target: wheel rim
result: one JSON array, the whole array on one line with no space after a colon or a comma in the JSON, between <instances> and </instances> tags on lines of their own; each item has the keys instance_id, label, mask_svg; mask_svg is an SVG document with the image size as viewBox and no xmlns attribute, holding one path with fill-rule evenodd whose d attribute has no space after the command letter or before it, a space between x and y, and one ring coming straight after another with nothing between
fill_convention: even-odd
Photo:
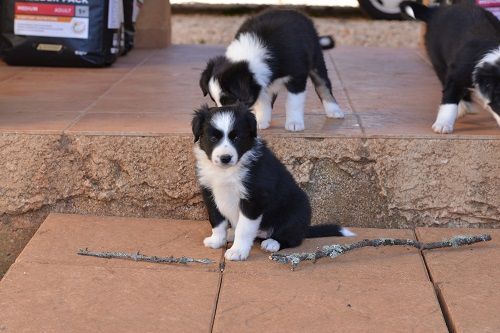
<instances>
[{"instance_id":1,"label":"wheel rim","mask_svg":"<svg viewBox=\"0 0 500 333\"><path fill-rule=\"evenodd\" d=\"M400 13L400 11L399 4L403 1L401 0L370 0L371 4L378 10L384 13L389 14L396 14Z\"/></svg>"}]
</instances>

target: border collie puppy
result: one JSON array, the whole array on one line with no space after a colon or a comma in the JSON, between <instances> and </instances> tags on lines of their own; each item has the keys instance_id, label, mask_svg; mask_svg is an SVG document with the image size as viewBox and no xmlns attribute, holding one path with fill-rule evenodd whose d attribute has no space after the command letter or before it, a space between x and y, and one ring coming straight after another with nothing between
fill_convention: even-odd
<instances>
[{"instance_id":1,"label":"border collie puppy","mask_svg":"<svg viewBox=\"0 0 500 333\"><path fill-rule=\"evenodd\" d=\"M245 21L238 31L235 38L227 48L225 55L216 57L210 60L201 76L200 85L204 96L209 95L217 106L230 105L238 101L252 107L257 119L258 128L263 129L270 127L272 109L279 90L284 85L288 92L286 103L286 129L292 131L300 131L304 129L304 110L306 95L306 84L308 76L312 79L316 92L323 104L327 117L338 118L345 117L332 94L331 83L328 76L321 47L330 48L334 46L333 39L328 37L319 37L311 20L303 14L293 10L278 10L274 9L265 11L258 15Z\"/></svg>"},{"instance_id":2,"label":"border collie puppy","mask_svg":"<svg viewBox=\"0 0 500 333\"><path fill-rule=\"evenodd\" d=\"M228 235L229 225L234 231L234 244L224 253L227 260L246 260L256 237L262 239L261 248L266 251L275 252L283 248L299 246L305 237L346 236L354 235L350 230L331 224L310 227L311 209L307 195L301 190L285 167L267 147L265 142L257 137L257 124L254 114L249 111L247 106L239 103L231 106L210 108L206 105L196 111L191 124L195 142L194 151L196 159L197 176L199 181L212 228L212 235L204 239L204 246L218 248L225 246L227 241L233 241Z\"/></svg>"},{"instance_id":3,"label":"border collie puppy","mask_svg":"<svg viewBox=\"0 0 500 333\"><path fill-rule=\"evenodd\" d=\"M412 1L405 1L400 4L401 11L413 18L426 22L427 28L425 39L427 52L435 70L443 86L443 95L437 118L431 129L438 133L452 133L456 118L469 113L475 113L474 106L471 101L472 92L483 105L494 117L500 127L500 21L491 13L476 5L465 2L453 5L430 8Z\"/></svg>"}]
</instances>

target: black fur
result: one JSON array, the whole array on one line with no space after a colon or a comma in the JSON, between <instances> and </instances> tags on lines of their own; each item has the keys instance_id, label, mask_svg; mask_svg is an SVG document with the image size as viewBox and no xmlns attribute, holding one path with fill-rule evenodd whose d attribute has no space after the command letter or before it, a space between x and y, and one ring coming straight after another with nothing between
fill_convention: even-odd
<instances>
[{"instance_id":1,"label":"black fur","mask_svg":"<svg viewBox=\"0 0 500 333\"><path fill-rule=\"evenodd\" d=\"M315 84L324 84L331 93L331 83L329 79L318 35L311 20L305 15L293 10L285 10L271 9L263 12L256 16L245 21L237 32L235 39L244 33L251 33L257 35L269 51L270 57L266 62L271 71L270 83L279 78L288 76L291 78L286 85L288 92L299 93L305 90L307 79L313 71L316 76ZM210 60L200 78L200 88L205 96L209 91L209 81L211 77L218 78L223 92L222 105L228 105L239 101L250 107L255 103L262 88L255 79L250 71L246 62L231 63L225 56L220 56ZM334 40L330 38L332 43L324 48L330 48L334 47Z\"/></svg>"},{"instance_id":2,"label":"black fur","mask_svg":"<svg viewBox=\"0 0 500 333\"><path fill-rule=\"evenodd\" d=\"M500 46L500 21L490 12L472 3L465 1L449 6L444 6L429 8L412 1L405 1L400 4L403 14L406 7L411 7L417 19L427 22L427 30L425 36L426 49L435 71L443 86L442 104L458 104L460 100L470 101L470 89L476 84L483 94L491 101L490 105L495 113L500 114L500 63L482 68L476 67L481 59L488 53Z\"/></svg>"},{"instance_id":3,"label":"black fur","mask_svg":"<svg viewBox=\"0 0 500 333\"><path fill-rule=\"evenodd\" d=\"M305 237L343 236L342 229L336 225L310 226L311 218L311 207L306 193L299 187L290 173L261 139L257 138L255 117L243 103L231 106L216 108L209 108L205 106L195 112L192 122L193 133L201 148L206 154L209 159L214 148L218 143L217 138L213 139L216 130L211 124L211 118L219 112L232 112L235 118L235 124L232 130L233 135L231 141L236 148L240 157L250 149L254 149L258 157L249 162L247 175L243 182L248 194L247 199L240 200L239 209L246 216L252 220L262 215L260 230L272 230L271 238L279 242L282 248L299 246ZM202 192L212 227L216 227L224 220L215 203L211 189L202 186Z\"/></svg>"}]
</instances>

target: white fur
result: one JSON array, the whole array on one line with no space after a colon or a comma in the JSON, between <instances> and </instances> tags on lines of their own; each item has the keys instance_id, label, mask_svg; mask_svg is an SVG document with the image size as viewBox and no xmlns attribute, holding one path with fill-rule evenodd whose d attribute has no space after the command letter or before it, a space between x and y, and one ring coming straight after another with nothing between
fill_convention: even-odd
<instances>
[{"instance_id":1,"label":"white fur","mask_svg":"<svg viewBox=\"0 0 500 333\"><path fill-rule=\"evenodd\" d=\"M452 133L453 131L454 124L457 118L458 112L458 104L442 104L439 109L437 117L435 123L431 126L435 133Z\"/></svg>"},{"instance_id":2,"label":"white fur","mask_svg":"<svg viewBox=\"0 0 500 333\"><path fill-rule=\"evenodd\" d=\"M285 129L292 131L300 131L304 130L304 109L305 103L306 93L305 91L297 94L288 93L287 97L286 106L286 118Z\"/></svg>"},{"instance_id":3,"label":"white fur","mask_svg":"<svg viewBox=\"0 0 500 333\"><path fill-rule=\"evenodd\" d=\"M233 245L230 249L226 250L225 257L226 259L235 261L247 259L254 241L257 235L262 217L262 215L255 219L251 219L247 217L240 211L238 223L235 229L235 237Z\"/></svg>"},{"instance_id":4,"label":"white fur","mask_svg":"<svg viewBox=\"0 0 500 333\"><path fill-rule=\"evenodd\" d=\"M266 62L270 57L268 50L257 36L252 33L241 33L237 39L233 40L226 50L226 56L231 62L247 61L249 65L249 69L254 75L256 82L262 87L267 87L270 82L270 78L272 74L270 69Z\"/></svg>"},{"instance_id":5,"label":"white fur","mask_svg":"<svg viewBox=\"0 0 500 333\"><path fill-rule=\"evenodd\" d=\"M221 99L222 89L218 80L213 77L209 79L209 87L210 95L214 100L217 106L219 107L221 106L220 97Z\"/></svg>"},{"instance_id":6,"label":"white fur","mask_svg":"<svg viewBox=\"0 0 500 333\"><path fill-rule=\"evenodd\" d=\"M496 121L498 125L499 127L500 125L500 116L492 110L493 109L489 106L490 100L480 92L480 90L476 87L472 92L472 96L474 100L478 103L492 115Z\"/></svg>"},{"instance_id":7,"label":"white fur","mask_svg":"<svg viewBox=\"0 0 500 333\"><path fill-rule=\"evenodd\" d=\"M476 69L483 66L483 65L487 63L490 64L495 64L499 59L500 61L500 47L497 48L487 53L478 63L475 67Z\"/></svg>"},{"instance_id":8,"label":"white fur","mask_svg":"<svg viewBox=\"0 0 500 333\"><path fill-rule=\"evenodd\" d=\"M275 252L279 251L280 247L280 243L277 241L273 239L270 238L263 241L262 241L261 245L261 249L262 249L265 251L271 252Z\"/></svg>"},{"instance_id":9,"label":"white fur","mask_svg":"<svg viewBox=\"0 0 500 333\"><path fill-rule=\"evenodd\" d=\"M216 249L220 248L226 244L227 236L227 231L228 223L225 219L224 221L214 228L212 228L212 234L210 237L206 237L203 242L206 247L210 247L211 248Z\"/></svg>"},{"instance_id":10,"label":"white fur","mask_svg":"<svg viewBox=\"0 0 500 333\"><path fill-rule=\"evenodd\" d=\"M232 144L228 137L228 136L234 125L234 115L230 112L222 112L217 114L212 118L211 123L212 125L223 133L223 137L218 145L213 149L211 157L212 162L217 165L226 167L235 165L238 158L236 148ZM225 164L221 162L220 157L224 155L228 155L231 156L231 160L229 163Z\"/></svg>"},{"instance_id":11,"label":"white fur","mask_svg":"<svg viewBox=\"0 0 500 333\"><path fill-rule=\"evenodd\" d=\"M332 118L344 118L344 114L341 110L338 104L334 102L330 102L325 100L323 100L323 104L325 111L327 117Z\"/></svg>"},{"instance_id":12,"label":"white fur","mask_svg":"<svg viewBox=\"0 0 500 333\"><path fill-rule=\"evenodd\" d=\"M286 84L290 79L290 77L289 76L285 76L277 79L273 81L272 82L267 88L269 95L278 94L280 90L282 90Z\"/></svg>"},{"instance_id":13,"label":"white fur","mask_svg":"<svg viewBox=\"0 0 500 333\"><path fill-rule=\"evenodd\" d=\"M272 104L271 106L272 98L265 89L262 89L257 100L253 105L252 109L255 113L258 127L260 129L265 129L270 126L272 110Z\"/></svg>"},{"instance_id":14,"label":"white fur","mask_svg":"<svg viewBox=\"0 0 500 333\"><path fill-rule=\"evenodd\" d=\"M194 151L197 162L197 170L200 184L212 191L215 203L219 211L229 222L234 229L239 221L239 203L241 199L247 198L247 190L243 183L247 176L248 172L248 164L253 160L258 159L258 148L261 142L257 140L256 147L246 152L235 165L228 167L221 167L215 164L209 159L204 151L199 147L199 143L195 144Z\"/></svg>"},{"instance_id":15,"label":"white fur","mask_svg":"<svg viewBox=\"0 0 500 333\"><path fill-rule=\"evenodd\" d=\"M356 233L355 233L348 229L343 227L340 228L340 233L345 237L352 237L356 236Z\"/></svg>"},{"instance_id":16,"label":"white fur","mask_svg":"<svg viewBox=\"0 0 500 333\"><path fill-rule=\"evenodd\" d=\"M413 10L410 6L405 6L405 10L406 14L413 18L414 19L416 19L416 17Z\"/></svg>"}]
</instances>

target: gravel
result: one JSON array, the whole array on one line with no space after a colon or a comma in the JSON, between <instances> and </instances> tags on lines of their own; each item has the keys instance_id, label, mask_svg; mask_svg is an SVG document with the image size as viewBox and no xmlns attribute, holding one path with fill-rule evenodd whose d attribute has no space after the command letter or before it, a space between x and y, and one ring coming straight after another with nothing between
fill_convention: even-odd
<instances>
[{"instance_id":1,"label":"gravel","mask_svg":"<svg viewBox=\"0 0 500 333\"><path fill-rule=\"evenodd\" d=\"M319 34L330 34L334 36L338 46L347 45L381 47L418 47L421 34L421 24L417 22L405 21L378 21L360 18L345 19L339 18L313 18ZM232 40L238 28L248 16L231 16L196 14L173 14L172 19L172 40L174 44L219 44L226 45Z\"/></svg>"}]
</instances>

